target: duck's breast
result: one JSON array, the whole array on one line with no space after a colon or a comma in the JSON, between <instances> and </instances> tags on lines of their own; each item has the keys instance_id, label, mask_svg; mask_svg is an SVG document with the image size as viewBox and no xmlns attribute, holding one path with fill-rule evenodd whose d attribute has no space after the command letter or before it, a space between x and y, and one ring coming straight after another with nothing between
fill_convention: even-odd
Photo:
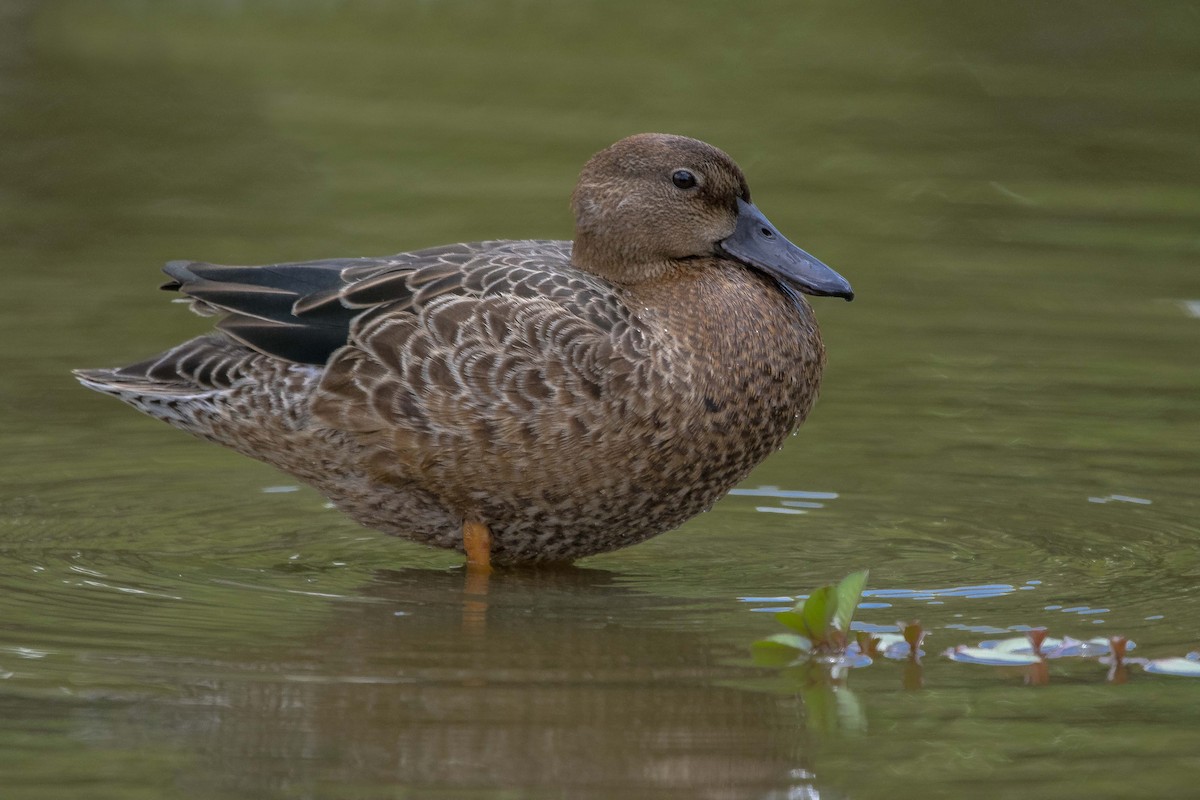
<instances>
[{"instance_id":1,"label":"duck's breast","mask_svg":"<svg viewBox=\"0 0 1200 800\"><path fill-rule=\"evenodd\" d=\"M722 494L774 450L780 447L788 434L807 416L816 399L824 362L824 350L813 312L803 298L787 296L771 279L739 266L721 262L690 271L633 299L640 321L649 327L661 345L664 382L660 424L672 433L668 454L677 470L691 474L710 491Z\"/></svg>"}]
</instances>

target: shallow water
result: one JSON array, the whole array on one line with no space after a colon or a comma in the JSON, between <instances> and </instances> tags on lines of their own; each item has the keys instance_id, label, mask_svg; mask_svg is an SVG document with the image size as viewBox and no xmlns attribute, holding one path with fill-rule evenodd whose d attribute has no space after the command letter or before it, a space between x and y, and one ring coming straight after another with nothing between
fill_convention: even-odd
<instances>
[{"instance_id":1,"label":"shallow water","mask_svg":"<svg viewBox=\"0 0 1200 800\"><path fill-rule=\"evenodd\" d=\"M0 498L0 796L6 798L569 798L1190 797L1200 773L1200 682L1139 673L1112 687L1098 664L1054 664L1049 687L1024 687L1021 674L942 660L941 649L1043 624L1060 636L1129 635L1149 657L1200 650L1200 337L1197 215L1200 17L1191 5L864 4L576 3L177 2L13 3L0 18ZM275 470L183 436L72 384L69 367L125 364L205 328L155 289L158 264L176 256L239 263L384 253L462 239L570 236L566 196L585 157L619 137L643 129L688 133L724 146L746 169L758 203L782 230L854 282L856 302L817 301L830 356L822 398L809 424L735 494L677 532L562 572L496 575L484 596L464 580L456 558L359 529ZM930 631L921 690L897 663L856 670L839 691L749 664L749 643L779 628L766 610L864 566L873 570L860 622L872 628L918 617Z\"/></svg>"}]
</instances>

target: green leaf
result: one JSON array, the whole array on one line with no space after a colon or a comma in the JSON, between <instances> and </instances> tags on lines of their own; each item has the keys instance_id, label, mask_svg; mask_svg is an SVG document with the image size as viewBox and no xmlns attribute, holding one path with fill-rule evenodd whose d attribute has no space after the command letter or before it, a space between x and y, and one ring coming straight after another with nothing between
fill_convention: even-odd
<instances>
[{"instance_id":1,"label":"green leaf","mask_svg":"<svg viewBox=\"0 0 1200 800\"><path fill-rule=\"evenodd\" d=\"M778 667L787 665L808 654L811 649L811 644L807 638L793 634L777 634L756 642L752 646L752 657L755 664L761 666Z\"/></svg>"},{"instance_id":2,"label":"green leaf","mask_svg":"<svg viewBox=\"0 0 1200 800\"><path fill-rule=\"evenodd\" d=\"M772 644L789 647L800 651L807 652L812 649L812 643L808 638L792 634L774 634L759 642L768 642Z\"/></svg>"},{"instance_id":3,"label":"green leaf","mask_svg":"<svg viewBox=\"0 0 1200 800\"><path fill-rule=\"evenodd\" d=\"M848 575L841 580L834 591L836 600L835 609L836 627L848 636L853 616L861 599L869 574L869 570L862 570Z\"/></svg>"},{"instance_id":4,"label":"green leaf","mask_svg":"<svg viewBox=\"0 0 1200 800\"><path fill-rule=\"evenodd\" d=\"M789 628L804 636L809 636L810 632L806 627L803 616L799 611L795 610L776 612L775 618L784 625Z\"/></svg>"},{"instance_id":5,"label":"green leaf","mask_svg":"<svg viewBox=\"0 0 1200 800\"><path fill-rule=\"evenodd\" d=\"M803 622L809 632L809 637L815 646L827 642L830 626L837 608L837 599L833 585L828 585L819 588L811 593L800 612L803 618Z\"/></svg>"}]
</instances>

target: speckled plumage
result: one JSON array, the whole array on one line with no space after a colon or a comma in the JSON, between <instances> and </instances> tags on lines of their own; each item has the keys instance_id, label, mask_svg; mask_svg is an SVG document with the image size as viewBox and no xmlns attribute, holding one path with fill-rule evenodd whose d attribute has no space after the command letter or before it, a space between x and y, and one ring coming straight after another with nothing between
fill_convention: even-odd
<instances>
[{"instance_id":1,"label":"speckled plumage","mask_svg":"<svg viewBox=\"0 0 1200 800\"><path fill-rule=\"evenodd\" d=\"M247 268L172 261L165 270L199 313L224 315L217 330L129 368L79 371L80 381L188 432L274 465L315 486L361 524L417 541L462 550L462 520L482 521L492 529L492 560L500 563L568 560L633 544L670 529L710 506L783 442L813 407L825 356L811 307L783 281L726 255L718 245L732 234L737 198L750 202L740 170L716 148L682 137L644 135L623 140L588 162L576 191L577 245L563 241L497 241L452 245L376 259L349 259ZM704 177L699 186L682 191L669 182L681 165Z\"/></svg>"}]
</instances>

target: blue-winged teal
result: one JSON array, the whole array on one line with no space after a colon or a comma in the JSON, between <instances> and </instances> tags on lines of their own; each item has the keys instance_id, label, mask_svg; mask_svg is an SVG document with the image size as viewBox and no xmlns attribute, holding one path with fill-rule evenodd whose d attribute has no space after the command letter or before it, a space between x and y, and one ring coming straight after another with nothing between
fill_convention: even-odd
<instances>
[{"instance_id":1,"label":"blue-winged teal","mask_svg":"<svg viewBox=\"0 0 1200 800\"><path fill-rule=\"evenodd\" d=\"M645 133L619 141L587 162L571 199L576 221L575 242L531 240L458 244L378 258L353 258L250 267L171 261L165 289L181 292L200 315L222 315L216 330L131 367L78 371L80 382L183 430L274 465L313 485L360 523L426 544L461 550L476 564L565 561L626 546L671 529L709 507L782 443L814 405L825 353L811 308L800 293L853 297L844 278L785 239L753 204L742 172L725 153L696 139Z\"/></svg>"}]
</instances>

